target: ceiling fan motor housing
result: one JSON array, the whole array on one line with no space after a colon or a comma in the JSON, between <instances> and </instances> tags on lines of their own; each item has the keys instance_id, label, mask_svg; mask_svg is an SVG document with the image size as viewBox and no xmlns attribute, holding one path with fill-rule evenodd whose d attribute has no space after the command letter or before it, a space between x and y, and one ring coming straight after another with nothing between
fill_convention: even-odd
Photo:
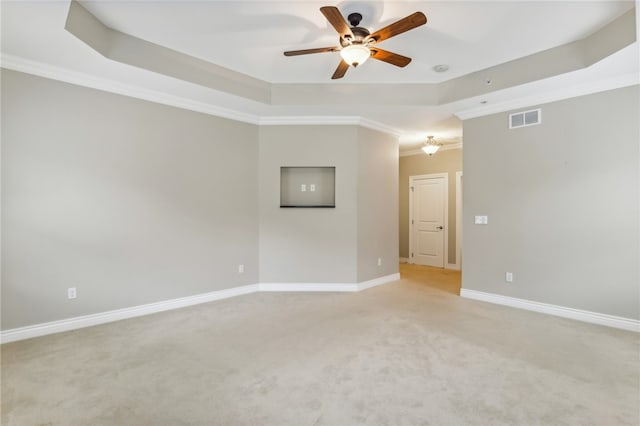
<instances>
[{"instance_id":1,"label":"ceiling fan motor housing","mask_svg":"<svg viewBox=\"0 0 640 426\"><path fill-rule=\"evenodd\" d=\"M351 44L365 44L365 39L371 34L366 28L360 27L351 27L351 31L353 34L354 38L352 39L348 36L344 38L340 37L340 44L344 47Z\"/></svg>"}]
</instances>

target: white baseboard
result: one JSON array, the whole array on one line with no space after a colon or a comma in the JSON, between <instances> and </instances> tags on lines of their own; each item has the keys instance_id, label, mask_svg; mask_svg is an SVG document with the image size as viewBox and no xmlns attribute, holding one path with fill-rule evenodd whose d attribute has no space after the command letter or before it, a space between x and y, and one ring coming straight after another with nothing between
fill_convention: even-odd
<instances>
[{"instance_id":1,"label":"white baseboard","mask_svg":"<svg viewBox=\"0 0 640 426\"><path fill-rule=\"evenodd\" d=\"M62 332L73 330L146 315L200 304L261 291L285 291L318 292L326 291L341 292L355 292L400 279L401 274L397 273L360 283L345 284L325 283L287 283L283 284L273 283L254 284L169 300L126 308L82 316L23 327L6 330L0 333L0 343L7 343Z\"/></svg>"},{"instance_id":2,"label":"white baseboard","mask_svg":"<svg viewBox=\"0 0 640 426\"><path fill-rule=\"evenodd\" d=\"M366 281L359 283L259 283L259 291L272 292L303 292L307 291L318 292L355 292L367 289L379 285L399 280L400 273L393 274Z\"/></svg>"},{"instance_id":3,"label":"white baseboard","mask_svg":"<svg viewBox=\"0 0 640 426\"><path fill-rule=\"evenodd\" d=\"M259 283L259 291L270 292L354 292L358 291L358 284L354 283L353 284L341 283Z\"/></svg>"},{"instance_id":4,"label":"white baseboard","mask_svg":"<svg viewBox=\"0 0 640 426\"><path fill-rule=\"evenodd\" d=\"M396 273L370 280L358 283L358 291L368 289L380 285L400 280L400 273Z\"/></svg>"},{"instance_id":5,"label":"white baseboard","mask_svg":"<svg viewBox=\"0 0 640 426\"><path fill-rule=\"evenodd\" d=\"M190 306L251 293L258 291L258 286L254 284L245 286L237 287L191 296L115 310L44 323L2 331L1 336L1 343L5 343L67 331L146 315Z\"/></svg>"},{"instance_id":6,"label":"white baseboard","mask_svg":"<svg viewBox=\"0 0 640 426\"><path fill-rule=\"evenodd\" d=\"M405 264L409 263L409 259L404 257L399 257L399 263L404 264Z\"/></svg>"},{"instance_id":7,"label":"white baseboard","mask_svg":"<svg viewBox=\"0 0 640 426\"><path fill-rule=\"evenodd\" d=\"M461 288L461 297L483 301L542 313L611 327L636 332L640 332L640 321L632 319L583 310L538 302L495 294Z\"/></svg>"}]
</instances>

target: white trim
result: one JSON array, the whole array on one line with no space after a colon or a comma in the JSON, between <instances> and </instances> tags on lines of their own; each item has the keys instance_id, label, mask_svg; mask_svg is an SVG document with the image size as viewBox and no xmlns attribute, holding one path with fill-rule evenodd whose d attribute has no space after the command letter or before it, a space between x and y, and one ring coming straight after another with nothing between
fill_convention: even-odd
<instances>
[{"instance_id":1,"label":"white trim","mask_svg":"<svg viewBox=\"0 0 640 426\"><path fill-rule=\"evenodd\" d=\"M296 291L319 292L327 291L342 292L356 292L387 283L400 280L400 274L397 273L358 283L346 284L320 283L316 284L304 283L296 283L278 284L268 283L254 284L215 291L207 293L131 307L44 323L1 331L0 340L2 344L46 335L78 329L151 314L200 304L261 291Z\"/></svg>"},{"instance_id":2,"label":"white trim","mask_svg":"<svg viewBox=\"0 0 640 426\"><path fill-rule=\"evenodd\" d=\"M356 125L386 133L397 138L401 135L402 131L375 121L358 116L296 116L264 117L189 99L135 86L104 78L97 77L84 73L71 70L3 53L0 56L0 67L7 69L30 74L54 80L135 98L224 118L256 125Z\"/></svg>"},{"instance_id":3,"label":"white trim","mask_svg":"<svg viewBox=\"0 0 640 426\"><path fill-rule=\"evenodd\" d=\"M116 321L185 307L252 293L258 291L258 284L231 288L198 295L191 296L131 307L55 321L2 331L0 340L3 344L15 341L87 327Z\"/></svg>"},{"instance_id":4,"label":"white trim","mask_svg":"<svg viewBox=\"0 0 640 426\"><path fill-rule=\"evenodd\" d=\"M357 292L358 290L357 284L353 283L352 284L344 283L259 283L259 291L264 292Z\"/></svg>"},{"instance_id":5,"label":"white trim","mask_svg":"<svg viewBox=\"0 0 640 426\"><path fill-rule=\"evenodd\" d=\"M280 125L356 125L385 133L397 138L401 136L401 131L381 123L358 116L266 116L259 119L259 125L269 126Z\"/></svg>"},{"instance_id":6,"label":"white trim","mask_svg":"<svg viewBox=\"0 0 640 426\"><path fill-rule=\"evenodd\" d=\"M267 116L265 117L260 117L258 124L262 126L291 125L360 125L360 117L356 116Z\"/></svg>"},{"instance_id":7,"label":"white trim","mask_svg":"<svg viewBox=\"0 0 640 426\"><path fill-rule=\"evenodd\" d=\"M401 278L399 273L396 273L380 277L366 281L358 283L357 286L359 291L365 290L373 287L392 282L400 280Z\"/></svg>"},{"instance_id":8,"label":"white trim","mask_svg":"<svg viewBox=\"0 0 640 426\"><path fill-rule=\"evenodd\" d=\"M444 238L443 259L443 267L446 267L448 259L448 244L449 228L448 219L449 197L449 192L448 173L436 173L432 174L418 175L409 176L409 225L409 263L413 264L414 260L411 255L413 252L413 234L412 230L413 210L413 191L410 189L413 187L415 180L444 178L445 188L444 215L444 230L445 234Z\"/></svg>"},{"instance_id":9,"label":"white trim","mask_svg":"<svg viewBox=\"0 0 640 426\"><path fill-rule=\"evenodd\" d=\"M427 155L422 150L420 147L419 149L415 149L406 151L401 151L399 155L402 157L417 155ZM443 151L457 149L463 149L463 145L462 142L458 142L460 143L450 144L446 144L441 147L440 147L439 151ZM437 155L437 153L433 155Z\"/></svg>"},{"instance_id":10,"label":"white trim","mask_svg":"<svg viewBox=\"0 0 640 426\"><path fill-rule=\"evenodd\" d=\"M401 130L363 117L361 117L359 122L359 126L382 132L390 135L396 138L399 138L403 132Z\"/></svg>"},{"instance_id":11,"label":"white trim","mask_svg":"<svg viewBox=\"0 0 640 426\"><path fill-rule=\"evenodd\" d=\"M495 294L461 288L460 296L465 298L472 299L528 310L561 317L568 318L580 321L597 324L636 332L640 332L640 321L638 320L604 314L583 310L538 302Z\"/></svg>"},{"instance_id":12,"label":"white trim","mask_svg":"<svg viewBox=\"0 0 640 426\"><path fill-rule=\"evenodd\" d=\"M399 257L399 263L404 264L405 264L409 263L409 259L404 257Z\"/></svg>"},{"instance_id":13,"label":"white trim","mask_svg":"<svg viewBox=\"0 0 640 426\"><path fill-rule=\"evenodd\" d=\"M450 270L460 270L458 264L447 263L445 266L445 269Z\"/></svg>"},{"instance_id":14,"label":"white trim","mask_svg":"<svg viewBox=\"0 0 640 426\"><path fill-rule=\"evenodd\" d=\"M456 112L455 115L462 120L474 118L536 105L540 105L561 100L605 91L638 84L640 83L640 75L636 73L629 73L629 74L618 76L611 78L574 86L565 87L561 89L544 93L529 96L519 97L518 99L505 101Z\"/></svg>"},{"instance_id":15,"label":"white trim","mask_svg":"<svg viewBox=\"0 0 640 426\"><path fill-rule=\"evenodd\" d=\"M463 213L463 172L459 170L456 174L455 188L456 198L456 235L455 239L456 243L456 264L460 270L461 269L462 255L462 247L463 225L463 219L462 221Z\"/></svg>"},{"instance_id":16,"label":"white trim","mask_svg":"<svg viewBox=\"0 0 640 426\"><path fill-rule=\"evenodd\" d=\"M307 291L314 292L357 292L380 285L395 281L400 280L400 274L397 273L389 275L358 283L258 283L259 291L270 292L303 292Z\"/></svg>"},{"instance_id":17,"label":"white trim","mask_svg":"<svg viewBox=\"0 0 640 426\"><path fill-rule=\"evenodd\" d=\"M50 79L121 95L198 112L251 124L260 124L258 116L189 99L131 85L121 83L114 80L96 77L88 74L69 70L3 53L0 58L1 67L7 69L26 73Z\"/></svg>"},{"instance_id":18,"label":"white trim","mask_svg":"<svg viewBox=\"0 0 640 426\"><path fill-rule=\"evenodd\" d=\"M207 114L257 125L300 124L323 124L327 125L354 124L380 131L399 138L403 131L362 117L296 117L263 117L214 105L135 86L109 79L96 77L92 75L4 53L0 53L0 67L95 89ZM620 76L545 93L520 98L456 112L455 115L462 120L489 115L514 109L526 107L633 85L640 83L640 77L636 72ZM403 151L400 156L420 155L421 150ZM462 147L456 144L442 146L439 150L457 149Z\"/></svg>"}]
</instances>

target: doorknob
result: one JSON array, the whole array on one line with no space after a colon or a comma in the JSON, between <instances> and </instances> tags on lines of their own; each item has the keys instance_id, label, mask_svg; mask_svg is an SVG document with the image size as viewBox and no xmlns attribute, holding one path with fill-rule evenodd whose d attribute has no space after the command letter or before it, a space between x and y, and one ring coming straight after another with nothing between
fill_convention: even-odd
<instances>
[{"instance_id":1,"label":"doorknob","mask_svg":"<svg viewBox=\"0 0 640 426\"><path fill-rule=\"evenodd\" d=\"M443 226L440 226L436 227L437 229L442 230L443 228Z\"/></svg>"}]
</instances>

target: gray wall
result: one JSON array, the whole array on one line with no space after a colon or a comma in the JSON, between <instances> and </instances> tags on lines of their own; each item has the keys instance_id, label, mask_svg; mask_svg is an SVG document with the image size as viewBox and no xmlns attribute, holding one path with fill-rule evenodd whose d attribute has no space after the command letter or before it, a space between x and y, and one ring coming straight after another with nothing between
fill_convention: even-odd
<instances>
[{"instance_id":1,"label":"gray wall","mask_svg":"<svg viewBox=\"0 0 640 426\"><path fill-rule=\"evenodd\" d=\"M159 301L258 282L258 260L257 127L19 73L2 70L2 329L6 329ZM67 300L66 288L77 287L78 299ZM247 272L241 276L236 271L241 262Z\"/></svg>"},{"instance_id":2,"label":"gray wall","mask_svg":"<svg viewBox=\"0 0 640 426\"><path fill-rule=\"evenodd\" d=\"M358 135L358 260L358 282L364 281L398 272L398 239L397 235L398 211L398 143L396 139L388 135L365 128L358 128ZM378 266L378 257L383 262Z\"/></svg>"},{"instance_id":3,"label":"gray wall","mask_svg":"<svg viewBox=\"0 0 640 426\"><path fill-rule=\"evenodd\" d=\"M2 70L2 330L171 299L260 282L355 283L397 272L397 142L387 135L355 126L254 126L6 70ZM280 166L336 166L336 209L280 209ZM68 301L65 290L76 286L79 298ZM238 274L238 264L245 264L245 274Z\"/></svg>"},{"instance_id":4,"label":"gray wall","mask_svg":"<svg viewBox=\"0 0 640 426\"><path fill-rule=\"evenodd\" d=\"M448 173L449 193L449 202L448 219L449 223L448 234L448 251L446 263L456 264L456 187L456 172L462 171L462 149L440 151L431 157L423 154L400 157L399 164L400 183L399 190L399 249L400 257L409 258L409 176L439 173Z\"/></svg>"},{"instance_id":5,"label":"gray wall","mask_svg":"<svg viewBox=\"0 0 640 426\"><path fill-rule=\"evenodd\" d=\"M508 112L464 121L464 259L463 288L498 294L635 319L640 318L639 235L639 141L640 89L634 86L542 105L542 125L508 130ZM488 226L473 225L473 215L489 215ZM505 283L504 275L506 271L514 272L514 283Z\"/></svg>"},{"instance_id":6,"label":"gray wall","mask_svg":"<svg viewBox=\"0 0 640 426\"><path fill-rule=\"evenodd\" d=\"M301 282L322 283L352 283L365 281L398 272L397 223L397 204L398 148L396 139L379 132L355 126L265 126L260 129L260 282L291 283ZM336 166L336 208L279 208L280 170L281 166ZM382 258L382 266L377 265L378 258Z\"/></svg>"},{"instance_id":7,"label":"gray wall","mask_svg":"<svg viewBox=\"0 0 640 426\"><path fill-rule=\"evenodd\" d=\"M358 126L264 126L259 129L260 137L259 195L260 199L260 282L291 283L303 282L316 283L352 283L357 281L357 158L358 154L357 137ZM335 208L280 208L280 170L281 166L336 166Z\"/></svg>"}]
</instances>

